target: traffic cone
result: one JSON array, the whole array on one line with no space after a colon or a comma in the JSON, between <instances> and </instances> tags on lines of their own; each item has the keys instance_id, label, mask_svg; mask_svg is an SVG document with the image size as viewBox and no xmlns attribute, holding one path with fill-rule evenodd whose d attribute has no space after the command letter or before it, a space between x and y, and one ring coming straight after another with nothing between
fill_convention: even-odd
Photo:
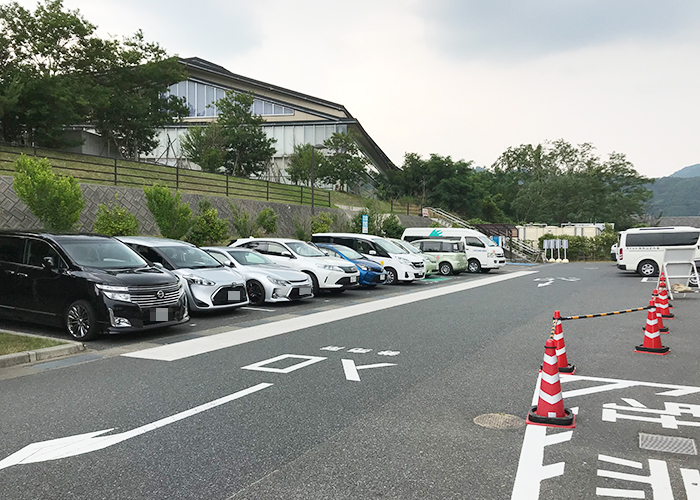
<instances>
[{"instance_id":1,"label":"traffic cone","mask_svg":"<svg viewBox=\"0 0 700 500\"><path fill-rule=\"evenodd\" d=\"M658 331L658 320L656 314L656 309L653 300L650 300L643 344L635 347L635 352L650 353L660 355L666 355L669 351L669 347L665 347L661 344L660 335Z\"/></svg>"},{"instance_id":2,"label":"traffic cone","mask_svg":"<svg viewBox=\"0 0 700 500\"><path fill-rule=\"evenodd\" d=\"M574 374L575 370L575 366L568 363L561 319L560 313L557 309L554 314L555 329L553 336L555 343L557 359L558 359L558 371L561 373Z\"/></svg>"},{"instance_id":3,"label":"traffic cone","mask_svg":"<svg viewBox=\"0 0 700 500\"><path fill-rule=\"evenodd\" d=\"M668 295L668 290L663 272L662 272L659 279L658 289L659 291L663 290L667 293L665 294ZM667 296L667 302L668 308L673 308L673 306L671 302Z\"/></svg>"},{"instance_id":4,"label":"traffic cone","mask_svg":"<svg viewBox=\"0 0 700 500\"><path fill-rule=\"evenodd\" d=\"M660 288L658 292L659 294L657 302L659 308L659 312L663 318L675 318L674 314L670 312L669 308L667 292L665 288Z\"/></svg>"},{"instance_id":5,"label":"traffic cone","mask_svg":"<svg viewBox=\"0 0 700 500\"><path fill-rule=\"evenodd\" d=\"M652 295L652 299L654 303L656 310L656 314L658 321L658 331L661 333L666 334L670 333L669 328L664 326L663 322L663 318L659 308L659 297L658 290L654 289ZM643 326L642 330L644 331L647 329Z\"/></svg>"},{"instance_id":6,"label":"traffic cone","mask_svg":"<svg viewBox=\"0 0 700 500\"><path fill-rule=\"evenodd\" d=\"M575 427L575 416L571 410L564 407L559 376L555 339L550 338L546 340L543 367L540 377L539 397L537 406L531 407L526 420L527 424L569 428Z\"/></svg>"}]
</instances>

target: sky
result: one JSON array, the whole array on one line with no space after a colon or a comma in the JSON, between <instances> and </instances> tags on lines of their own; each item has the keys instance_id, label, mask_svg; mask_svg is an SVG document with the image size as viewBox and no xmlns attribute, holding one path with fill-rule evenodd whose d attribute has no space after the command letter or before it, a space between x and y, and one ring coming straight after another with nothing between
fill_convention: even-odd
<instances>
[{"instance_id":1,"label":"sky","mask_svg":"<svg viewBox=\"0 0 700 500\"><path fill-rule=\"evenodd\" d=\"M281 0L63 0L64 6L81 14L98 28L98 36L124 37L142 29L147 40L157 42L171 54L206 59L237 74L344 105L394 163L401 167L405 153L437 154L488 168L507 148L562 139L572 144L591 143L603 160L612 152L623 153L640 174L660 178L700 161L700 2L694 0ZM33 10L37 0L18 0L20 4Z\"/></svg>"}]
</instances>

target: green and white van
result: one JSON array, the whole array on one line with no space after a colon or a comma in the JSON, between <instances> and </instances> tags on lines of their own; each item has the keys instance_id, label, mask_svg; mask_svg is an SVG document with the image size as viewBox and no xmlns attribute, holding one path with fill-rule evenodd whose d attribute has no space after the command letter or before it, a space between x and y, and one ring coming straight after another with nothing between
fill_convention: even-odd
<instances>
[{"instance_id":1,"label":"green and white van","mask_svg":"<svg viewBox=\"0 0 700 500\"><path fill-rule=\"evenodd\" d=\"M468 269L468 262L462 241L455 240L422 239L424 240L415 240L410 243L426 254L434 256L437 260L438 270L441 275L449 275L454 274L456 275Z\"/></svg>"}]
</instances>

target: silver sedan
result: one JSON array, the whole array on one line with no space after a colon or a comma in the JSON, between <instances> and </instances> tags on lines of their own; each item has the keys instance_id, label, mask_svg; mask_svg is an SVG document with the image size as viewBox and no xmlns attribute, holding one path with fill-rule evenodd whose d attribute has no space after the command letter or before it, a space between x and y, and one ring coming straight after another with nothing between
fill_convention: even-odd
<instances>
[{"instance_id":1,"label":"silver sedan","mask_svg":"<svg viewBox=\"0 0 700 500\"><path fill-rule=\"evenodd\" d=\"M256 251L243 248L231 247L202 247L221 263L233 268L244 276L250 303L258 305L268 302L281 302L313 298L311 278L306 274L273 262L264 255Z\"/></svg>"}]
</instances>

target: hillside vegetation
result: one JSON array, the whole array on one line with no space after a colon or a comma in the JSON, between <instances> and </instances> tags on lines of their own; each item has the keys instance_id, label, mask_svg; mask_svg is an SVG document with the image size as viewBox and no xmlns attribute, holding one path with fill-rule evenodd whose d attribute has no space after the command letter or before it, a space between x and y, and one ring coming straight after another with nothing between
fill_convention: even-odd
<instances>
[{"instance_id":1,"label":"hillside vegetation","mask_svg":"<svg viewBox=\"0 0 700 500\"><path fill-rule=\"evenodd\" d=\"M665 177L656 180L654 184L646 186L654 193L654 197L647 203L647 211L650 215L657 216L661 214L665 216L696 216L700 215L700 177L685 178L681 177Z\"/></svg>"}]
</instances>

